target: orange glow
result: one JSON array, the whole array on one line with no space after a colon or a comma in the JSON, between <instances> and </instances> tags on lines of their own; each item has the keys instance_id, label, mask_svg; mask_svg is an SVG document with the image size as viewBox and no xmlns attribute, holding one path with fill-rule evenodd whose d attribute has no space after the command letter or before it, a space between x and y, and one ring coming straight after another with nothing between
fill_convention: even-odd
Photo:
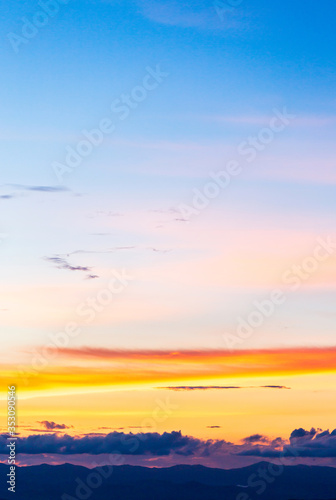
<instances>
[{"instance_id":1,"label":"orange glow","mask_svg":"<svg viewBox=\"0 0 336 500\"><path fill-rule=\"evenodd\" d=\"M305 348L228 351L218 350L186 351L146 351L98 349L87 348L75 349L64 349L59 351L58 366L47 365L36 371L28 367L20 372L7 369L2 370L1 380L4 387L10 379L16 380L22 391L41 390L66 391L85 388L87 393L94 388L98 389L119 388L155 387L162 385L184 385L196 382L200 385L206 385L215 380L224 382L229 379L240 378L266 377L331 373L336 373L336 346L326 348ZM71 360L71 366L63 366L64 357L69 365ZM86 366L81 366L84 359Z\"/></svg>"}]
</instances>

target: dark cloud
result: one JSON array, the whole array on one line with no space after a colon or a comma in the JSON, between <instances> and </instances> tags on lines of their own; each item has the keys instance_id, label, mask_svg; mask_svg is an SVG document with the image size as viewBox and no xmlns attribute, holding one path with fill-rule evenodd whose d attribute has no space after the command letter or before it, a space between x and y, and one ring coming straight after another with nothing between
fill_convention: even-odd
<instances>
[{"instance_id":1,"label":"dark cloud","mask_svg":"<svg viewBox=\"0 0 336 500\"><path fill-rule=\"evenodd\" d=\"M15 195L11 194L12 195L0 195L0 199L7 200L15 198Z\"/></svg>"},{"instance_id":2,"label":"dark cloud","mask_svg":"<svg viewBox=\"0 0 336 500\"><path fill-rule=\"evenodd\" d=\"M91 267L85 266L78 266L72 265L64 258L60 256L54 256L52 257L45 257L45 261L46 260L54 264L54 265L57 269L73 271L85 272L89 273L86 277L86 279L92 280L93 279L99 278L99 276L91 273Z\"/></svg>"},{"instance_id":3,"label":"dark cloud","mask_svg":"<svg viewBox=\"0 0 336 500\"><path fill-rule=\"evenodd\" d=\"M309 431L302 429L304 428L298 428L300 429L295 429L291 434L290 438L290 442L293 443L297 441L304 440L311 440L316 436L317 432L313 427L310 431Z\"/></svg>"},{"instance_id":4,"label":"dark cloud","mask_svg":"<svg viewBox=\"0 0 336 500\"><path fill-rule=\"evenodd\" d=\"M294 457L307 458L336 458L336 429L331 432L329 430L323 431L319 431L313 428L309 431L302 428L297 428L290 434L289 444L285 442L280 438L273 440L269 445L263 446L258 445L249 447L237 453L238 455L247 456L251 456L267 458Z\"/></svg>"},{"instance_id":5,"label":"dark cloud","mask_svg":"<svg viewBox=\"0 0 336 500\"><path fill-rule=\"evenodd\" d=\"M46 260L53 263L58 269L74 271L89 272L91 271L91 268L86 266L74 266L69 264L66 259L63 258L58 256L53 256L55 257L45 257L45 261Z\"/></svg>"},{"instance_id":6,"label":"dark cloud","mask_svg":"<svg viewBox=\"0 0 336 500\"><path fill-rule=\"evenodd\" d=\"M50 186L26 186L28 187L21 186L21 188L30 191L34 191L48 193L53 193L64 192L69 191L69 189L65 187L57 186L58 187Z\"/></svg>"},{"instance_id":7,"label":"dark cloud","mask_svg":"<svg viewBox=\"0 0 336 500\"><path fill-rule=\"evenodd\" d=\"M248 444L257 443L263 442L264 443L269 441L267 437L260 434L254 434L243 439L242 441Z\"/></svg>"},{"instance_id":8,"label":"dark cloud","mask_svg":"<svg viewBox=\"0 0 336 500\"><path fill-rule=\"evenodd\" d=\"M245 438L241 444L235 444L222 440L202 440L189 436L185 436L180 432L166 432L162 434L149 432L128 433L115 431L108 434L92 433L82 436L73 436L58 433L59 427L65 425L52 422L42 421L48 433L18 437L17 442L18 453L35 455L40 454L57 454L66 455L89 454L93 455L104 454L117 454L135 456L146 456L165 457L170 455L201 458L208 457L215 457L219 458L226 455L252 457L268 459L287 458L336 458L336 431L307 431L303 429L294 429L289 441L284 441L281 437L271 440L262 434L256 434ZM8 434L0 434L0 454L7 454ZM220 428L220 426L209 426L209 428ZM56 429L49 429L55 425Z\"/></svg>"},{"instance_id":9,"label":"dark cloud","mask_svg":"<svg viewBox=\"0 0 336 500\"><path fill-rule=\"evenodd\" d=\"M280 447L286 444L286 441L284 440L280 437L278 437L271 441L271 446L272 446L276 448Z\"/></svg>"},{"instance_id":10,"label":"dark cloud","mask_svg":"<svg viewBox=\"0 0 336 500\"><path fill-rule=\"evenodd\" d=\"M186 391L205 390L220 390L237 389L241 389L241 387L237 386L171 386L169 387L165 387L159 388L157 389L162 389L176 391Z\"/></svg>"},{"instance_id":11,"label":"dark cloud","mask_svg":"<svg viewBox=\"0 0 336 500\"><path fill-rule=\"evenodd\" d=\"M222 427L217 425L213 425L211 426L207 426L207 428L214 429L218 429Z\"/></svg>"},{"instance_id":12,"label":"dark cloud","mask_svg":"<svg viewBox=\"0 0 336 500\"><path fill-rule=\"evenodd\" d=\"M0 200L10 200L16 198L22 197L22 192L38 192L48 194L54 194L67 192L71 191L67 187L61 186L50 186L36 185L28 186L30 185L5 184L1 184L0 188L2 188L6 191L11 191L0 195Z\"/></svg>"},{"instance_id":13,"label":"dark cloud","mask_svg":"<svg viewBox=\"0 0 336 500\"><path fill-rule=\"evenodd\" d=\"M6 185L19 190L30 191L49 193L52 193L65 192L69 191L69 189L63 186L45 186L35 185L31 186L25 185L7 184L9 185Z\"/></svg>"},{"instance_id":14,"label":"dark cloud","mask_svg":"<svg viewBox=\"0 0 336 500\"><path fill-rule=\"evenodd\" d=\"M45 429L50 430L63 430L71 428L73 426L68 426L64 424L58 424L52 421L38 421Z\"/></svg>"},{"instance_id":15,"label":"dark cloud","mask_svg":"<svg viewBox=\"0 0 336 500\"><path fill-rule=\"evenodd\" d=\"M7 187L20 191L33 191L43 193L63 193L67 191L71 191L67 187L63 186L29 186L25 184L3 184L3 187Z\"/></svg>"},{"instance_id":16,"label":"dark cloud","mask_svg":"<svg viewBox=\"0 0 336 500\"><path fill-rule=\"evenodd\" d=\"M289 390L292 388L285 386L271 385L267 385L265 386L261 386L262 388L279 389L285 389Z\"/></svg>"},{"instance_id":17,"label":"dark cloud","mask_svg":"<svg viewBox=\"0 0 336 500\"><path fill-rule=\"evenodd\" d=\"M258 389L262 388L277 389L290 389L289 387L281 386L245 386L247 387L241 386L179 386L173 387L175 386L172 386L168 387L162 387L157 389L162 389L176 391L183 391L206 390L219 390L242 389Z\"/></svg>"},{"instance_id":18,"label":"dark cloud","mask_svg":"<svg viewBox=\"0 0 336 500\"><path fill-rule=\"evenodd\" d=\"M66 434L64 435L53 434L33 435L26 437L21 437L17 439L17 449L19 453L29 454L52 453L67 455L78 454L90 454L95 455L107 453L111 454L167 456L173 453L183 456L191 456L195 454L203 456L209 456L217 451L227 444L225 441L216 441L210 440L206 441L183 435L179 432L164 433L161 435L157 433L150 433L126 434L122 432L115 432L105 435L88 435L84 437L73 437ZM0 453L4 454L8 452L7 443L8 445L7 435L0 435Z\"/></svg>"}]
</instances>

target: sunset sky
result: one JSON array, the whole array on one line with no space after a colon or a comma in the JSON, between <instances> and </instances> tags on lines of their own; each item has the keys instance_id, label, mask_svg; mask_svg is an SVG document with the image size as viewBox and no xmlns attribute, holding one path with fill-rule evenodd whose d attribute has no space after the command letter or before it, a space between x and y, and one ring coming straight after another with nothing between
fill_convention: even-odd
<instances>
[{"instance_id":1,"label":"sunset sky","mask_svg":"<svg viewBox=\"0 0 336 500\"><path fill-rule=\"evenodd\" d=\"M73 0L57 4L57 12L45 15L45 24L36 28L42 7L33 0L15 0L2 6L2 116L0 253L2 265L0 311L3 339L1 352L2 432L6 433L6 386L17 385L22 463L92 463L93 456L113 453L105 444L97 451L80 452L80 439L115 435L148 433L144 454L125 453L127 463L161 465L186 462L229 467L273 457L286 446L297 447L296 462L336 464L336 362L335 323L336 249L335 213L336 47L334 2L268 1L197 0L192 7L174 0ZM166 455L149 446L155 434L161 440L165 433L177 440ZM62 441L64 433L76 440L71 453L44 443L47 438ZM40 448L32 446L31 435L41 435ZM189 441L178 444L184 435Z\"/></svg>"}]
</instances>

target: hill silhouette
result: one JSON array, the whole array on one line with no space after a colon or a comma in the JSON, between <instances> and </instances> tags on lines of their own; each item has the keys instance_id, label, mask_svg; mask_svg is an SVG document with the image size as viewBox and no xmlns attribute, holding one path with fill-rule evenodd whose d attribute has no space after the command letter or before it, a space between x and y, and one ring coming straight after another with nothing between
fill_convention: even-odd
<instances>
[{"instance_id":1,"label":"hill silhouette","mask_svg":"<svg viewBox=\"0 0 336 500\"><path fill-rule=\"evenodd\" d=\"M228 470L209 468L198 465L192 466L180 465L167 468L150 468L129 466L125 465L111 468L93 469L67 464L58 466L44 465L16 468L17 486L15 495L7 491L6 478L8 467L0 463L0 500L14 499L19 500L150 500L249 500L257 499L266 500L336 500L336 469L328 467L289 466L271 469L266 461L239 469Z\"/></svg>"}]
</instances>

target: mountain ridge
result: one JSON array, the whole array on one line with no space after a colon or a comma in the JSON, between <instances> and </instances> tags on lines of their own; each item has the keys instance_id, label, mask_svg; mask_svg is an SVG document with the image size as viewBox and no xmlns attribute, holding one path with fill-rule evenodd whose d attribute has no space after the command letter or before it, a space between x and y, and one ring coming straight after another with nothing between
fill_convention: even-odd
<instances>
[{"instance_id":1,"label":"mountain ridge","mask_svg":"<svg viewBox=\"0 0 336 500\"><path fill-rule=\"evenodd\" d=\"M298 465L284 466L283 469L269 468L270 463L263 461L243 468L227 469L210 468L200 465L176 465L165 468L124 465L115 466L111 469L102 466L91 469L81 466L69 464L54 465L44 464L16 468L16 487L15 500L82 500L86 499L95 500L167 500L238 500L252 500L256 499L267 500L336 500L336 469L331 467ZM0 500L13 499L13 493L8 492L5 478L9 467L5 464L0 464ZM273 476L270 471L276 472Z\"/></svg>"}]
</instances>

